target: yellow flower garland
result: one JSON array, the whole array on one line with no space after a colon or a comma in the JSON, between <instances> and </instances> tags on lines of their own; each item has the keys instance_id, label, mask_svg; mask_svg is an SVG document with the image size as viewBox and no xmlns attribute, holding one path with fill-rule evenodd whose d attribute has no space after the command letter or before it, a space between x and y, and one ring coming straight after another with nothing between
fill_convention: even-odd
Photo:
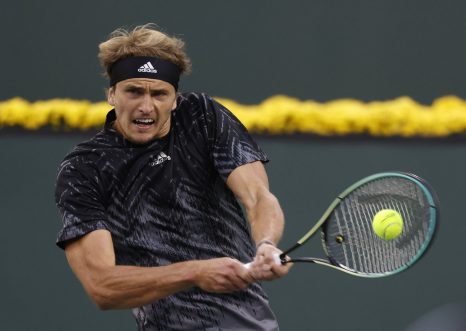
<instances>
[{"instance_id":1,"label":"yellow flower garland","mask_svg":"<svg viewBox=\"0 0 466 331\"><path fill-rule=\"evenodd\" d=\"M410 137L416 136L425 137L445 137L451 135L464 133L466 129L466 101L454 96L446 96L435 100L431 106L422 105L407 97L402 97L392 100L366 103L351 99L343 99L322 103L310 100L304 101L281 95L271 97L257 105L243 105L231 100L220 98L216 99L233 112L251 132L277 134L301 133L330 136L358 135L362 134L385 137L393 136ZM18 127L33 131L44 127L50 127L60 130L86 130L101 127L107 113L111 108L106 102L90 103L92 102L64 99L54 99L45 101L29 102L19 97L0 102L0 128L11 127Z\"/></svg>"}]
</instances>

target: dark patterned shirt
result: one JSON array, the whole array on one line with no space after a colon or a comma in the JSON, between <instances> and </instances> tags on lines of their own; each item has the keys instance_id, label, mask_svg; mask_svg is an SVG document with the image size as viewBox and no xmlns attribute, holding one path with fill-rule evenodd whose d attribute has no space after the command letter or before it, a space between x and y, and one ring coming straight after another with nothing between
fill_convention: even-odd
<instances>
[{"instance_id":1,"label":"dark patterned shirt","mask_svg":"<svg viewBox=\"0 0 466 331\"><path fill-rule=\"evenodd\" d=\"M267 158L242 125L226 108L204 94L186 93L178 96L178 107L172 112L170 132L164 137L142 145L131 143L111 127L116 115L113 110L108 114L105 128L93 138L76 146L60 165L56 187L56 201L63 218L63 229L58 233L57 245L64 249L67 241L77 238L97 229L106 229L111 233L118 265L161 266L186 260L231 257L247 263L254 257L255 249L248 224L236 199L226 184L227 177L238 166L258 160L266 162ZM252 284L247 290L228 294L208 293L196 287L132 310L140 330L277 330L278 326L262 288L257 284Z\"/></svg>"}]
</instances>

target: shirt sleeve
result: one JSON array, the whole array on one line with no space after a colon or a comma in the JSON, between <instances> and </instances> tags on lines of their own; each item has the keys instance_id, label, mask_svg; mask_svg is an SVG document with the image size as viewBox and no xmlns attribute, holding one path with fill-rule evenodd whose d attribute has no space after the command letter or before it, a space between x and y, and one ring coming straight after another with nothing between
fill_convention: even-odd
<instances>
[{"instance_id":1,"label":"shirt sleeve","mask_svg":"<svg viewBox=\"0 0 466 331\"><path fill-rule=\"evenodd\" d=\"M84 165L80 165L68 160L63 162L59 168L55 191L55 197L56 203L62 217L62 229L59 231L56 243L60 248L64 249L68 241L74 239L81 237L90 232L100 229L107 229L107 220L106 209L99 188L99 181L95 170L88 166Z\"/></svg>"},{"instance_id":2,"label":"shirt sleeve","mask_svg":"<svg viewBox=\"0 0 466 331\"><path fill-rule=\"evenodd\" d=\"M270 161L267 156L255 141L244 126L232 112L210 97L206 97L207 116L207 120L209 128L209 141L214 164L221 177L226 181L231 172L242 165L256 161L266 162Z\"/></svg>"}]
</instances>

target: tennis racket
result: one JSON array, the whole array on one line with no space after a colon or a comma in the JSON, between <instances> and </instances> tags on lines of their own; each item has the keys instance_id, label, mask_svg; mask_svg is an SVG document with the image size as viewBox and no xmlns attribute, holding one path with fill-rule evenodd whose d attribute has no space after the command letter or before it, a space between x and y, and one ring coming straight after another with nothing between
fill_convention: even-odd
<instances>
[{"instance_id":1,"label":"tennis racket","mask_svg":"<svg viewBox=\"0 0 466 331\"><path fill-rule=\"evenodd\" d=\"M438 199L431 186L423 179L413 174L400 172L386 172L372 175L362 179L352 185L342 192L331 204L314 226L294 245L277 257L277 263L300 262L313 263L333 268L355 276L375 278L393 275L405 270L421 258L428 248L434 236L438 221ZM392 240L385 240L376 235L372 226L373 219L376 213L384 209L389 209L397 211L403 219L402 233ZM297 249L309 240L319 229L326 259L310 257L287 258L286 256Z\"/></svg>"}]
</instances>

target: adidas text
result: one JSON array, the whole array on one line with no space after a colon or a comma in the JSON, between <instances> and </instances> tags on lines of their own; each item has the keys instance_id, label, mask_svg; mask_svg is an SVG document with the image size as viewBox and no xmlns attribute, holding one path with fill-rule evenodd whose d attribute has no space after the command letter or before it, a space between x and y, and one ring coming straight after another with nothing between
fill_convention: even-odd
<instances>
[{"instance_id":1,"label":"adidas text","mask_svg":"<svg viewBox=\"0 0 466 331\"><path fill-rule=\"evenodd\" d=\"M155 166L160 164L166 161L172 160L171 159L171 157L162 152L160 152L156 159L150 163L150 166Z\"/></svg>"},{"instance_id":2,"label":"adidas text","mask_svg":"<svg viewBox=\"0 0 466 331\"><path fill-rule=\"evenodd\" d=\"M138 72L143 72L154 73L154 74L158 72L153 66L151 63L152 62L148 62L142 66L138 69Z\"/></svg>"}]
</instances>

